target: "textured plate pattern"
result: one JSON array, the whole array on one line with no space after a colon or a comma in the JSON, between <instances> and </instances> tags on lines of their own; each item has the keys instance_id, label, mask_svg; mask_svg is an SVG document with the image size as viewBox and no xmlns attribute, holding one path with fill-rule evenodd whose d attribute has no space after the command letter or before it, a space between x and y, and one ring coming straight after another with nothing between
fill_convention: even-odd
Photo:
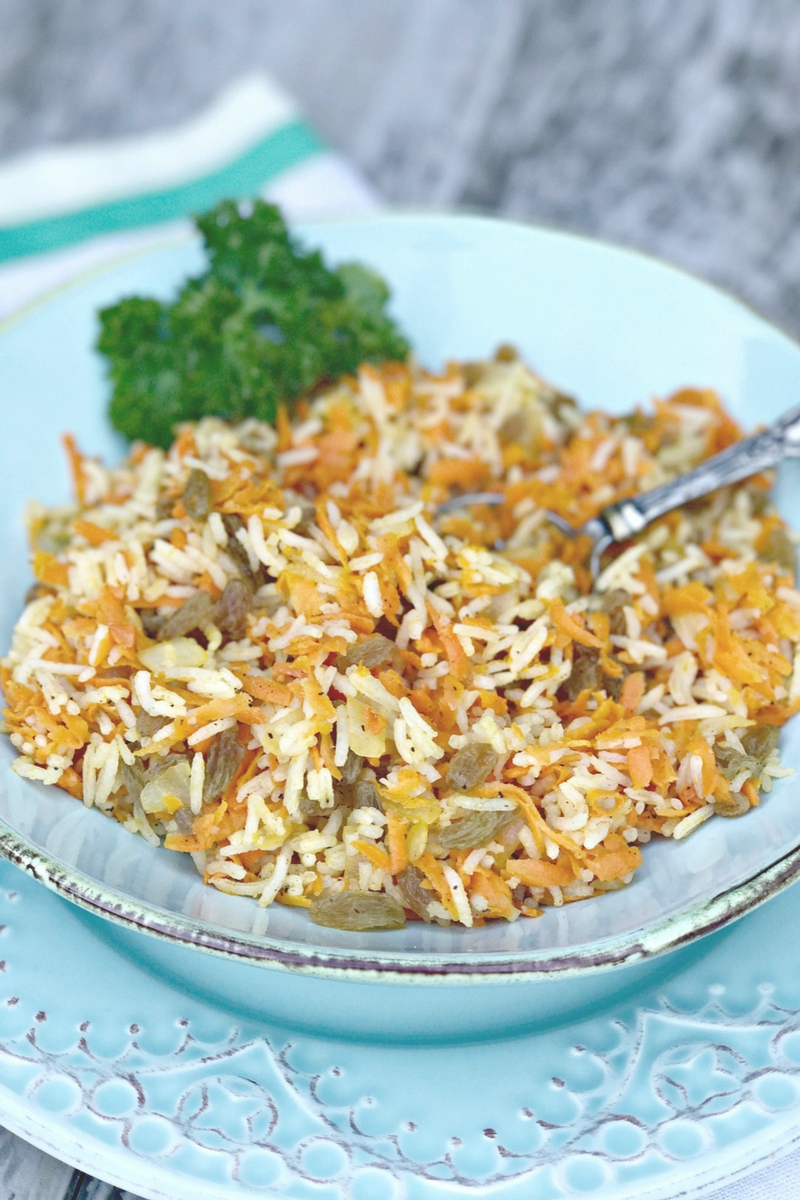
<instances>
[{"instance_id":1,"label":"textured plate pattern","mask_svg":"<svg viewBox=\"0 0 800 1200\"><path fill-rule=\"evenodd\" d=\"M516 1198L671 1196L687 1185L695 1192L791 1143L800 1126L800 965L780 935L800 914L800 890L792 889L727 932L707 940L692 962L666 959L684 967L638 1001L536 1036L466 1047L384 1049L303 1037L238 1018L170 987L115 950L108 932L3 862L0 866L0 1113L8 1126L100 1175L151 1196L240 1197L257 1193L330 1200L421 1200L482 1190Z\"/></svg>"}]
</instances>

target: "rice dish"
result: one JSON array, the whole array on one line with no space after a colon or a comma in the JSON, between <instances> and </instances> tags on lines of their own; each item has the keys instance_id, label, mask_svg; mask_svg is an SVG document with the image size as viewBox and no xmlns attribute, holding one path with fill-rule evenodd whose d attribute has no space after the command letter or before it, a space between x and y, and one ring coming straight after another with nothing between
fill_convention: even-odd
<instances>
[{"instance_id":1,"label":"rice dish","mask_svg":"<svg viewBox=\"0 0 800 1200\"><path fill-rule=\"evenodd\" d=\"M224 892L305 908L320 923L354 929L400 927L408 918L473 926L495 918L513 920L627 885L642 862L641 848L655 834L680 840L708 820L745 815L781 775L777 730L800 706L800 593L794 587L794 546L760 476L668 515L610 554L593 586L587 538L568 539L545 518L551 509L577 527L609 503L657 486L734 442L742 433L711 391L684 390L625 417L583 411L502 347L493 361L451 364L438 375L410 363L361 368L270 426L251 419L234 427L212 417L182 428L168 453L138 442L122 465L107 469L66 439L76 490L73 504L28 510L35 584L0 670L17 775L60 787L154 844L191 855L205 881ZM471 492L503 491L498 508L469 501ZM464 505L441 515L439 505L461 495Z\"/></svg>"}]
</instances>

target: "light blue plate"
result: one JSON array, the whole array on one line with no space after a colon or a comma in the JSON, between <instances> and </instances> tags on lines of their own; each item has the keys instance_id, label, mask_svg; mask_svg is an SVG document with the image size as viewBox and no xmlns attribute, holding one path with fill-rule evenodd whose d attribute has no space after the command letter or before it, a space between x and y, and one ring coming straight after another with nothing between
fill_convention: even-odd
<instances>
[{"instance_id":1,"label":"light blue plate","mask_svg":"<svg viewBox=\"0 0 800 1200\"><path fill-rule=\"evenodd\" d=\"M191 995L137 960L133 932L124 936L0 861L0 1122L53 1155L136 1194L173 1200L236 1200L266 1195L287 1200L432 1200L479 1195L505 1200L666 1200L694 1196L760 1165L800 1141L800 953L794 933L800 923L800 890L796 886L726 930L661 960L666 974L651 986L556 1027L523 1038L453 1047L375 1047L300 1035ZM195 951L173 947L177 959L197 959Z\"/></svg>"},{"instance_id":2,"label":"light blue plate","mask_svg":"<svg viewBox=\"0 0 800 1200\"><path fill-rule=\"evenodd\" d=\"M743 1169L794 1140L800 1113L800 961L786 935L800 915L800 894L794 888L720 934L695 940L788 885L800 868L796 785L785 782L743 822L710 822L684 843L650 845L635 883L624 892L547 913L542 919L467 931L420 928L355 938L309 926L304 913L278 906L266 912L203 887L183 858L152 849L57 791L24 783L8 772L9 746L1 747L2 847L45 882L124 926L96 919L0 864L0 925L0 1118L51 1152L148 1196L237 1197L257 1193L330 1200L417 1200L484 1189L511 1198L669 1196ZM379 267L393 283L396 309L425 362L484 356L500 341L514 341L541 372L588 404L620 410L684 384L715 386L746 424L770 419L799 400L800 349L733 300L677 271L628 252L562 235L468 218L384 217L305 230L333 258L359 257ZM28 494L57 504L68 486L56 435L69 427L87 451L113 457L119 450L104 420L102 367L92 354L95 308L133 290L167 295L185 273L201 266L196 245L183 243L100 272L28 313L0 334L0 641L6 644L28 580L19 508ZM788 468L778 486L783 511L800 526L799 477ZM800 765L800 732L794 723L784 741L784 760ZM485 1040L523 1026L535 1031L507 1041ZM217 950L213 957L175 943L180 941Z\"/></svg>"},{"instance_id":3,"label":"light blue plate","mask_svg":"<svg viewBox=\"0 0 800 1200\"><path fill-rule=\"evenodd\" d=\"M800 816L795 782L780 781L767 802L743 821L710 821L683 843L651 843L631 888L547 913L540 921L494 922L476 930L410 924L404 931L354 935L311 925L304 910L275 905L268 911L203 886L188 858L152 848L94 810L87 811L62 793L20 779L5 769L14 752L5 740L0 745L0 848L70 898L127 925L273 968L262 1009L282 1020L297 1012L297 995L318 996L331 1031L432 1037L516 1027L567 1005L563 988L540 988L540 979L589 974L581 986L593 996L613 985L596 979L597 969L641 962L719 927L784 887L800 873ZM334 260L359 258L379 268L392 284L395 310L423 362L438 367L446 357L477 358L510 339L541 373L588 405L623 411L684 385L715 386L746 425L773 418L799 400L800 348L733 299L666 265L601 243L512 224L466 217L381 216L306 228L300 234ZM47 502L61 502L69 490L58 435L69 427L87 452L113 457L121 450L105 419L106 388L101 361L93 352L97 307L134 292L169 296L185 276L203 267L197 242L184 240L100 271L50 299L5 329L0 341L0 642L7 643L28 579L20 516L22 500L32 494ZM385 979L454 984L447 999L407 1002L405 989L387 991L377 1006L365 985L350 993L331 987L331 979L367 978L376 971ZM782 506L800 528L797 461L781 477ZM223 996L234 974L204 959L194 967ZM800 766L800 726L795 721L784 738L784 761Z\"/></svg>"}]
</instances>

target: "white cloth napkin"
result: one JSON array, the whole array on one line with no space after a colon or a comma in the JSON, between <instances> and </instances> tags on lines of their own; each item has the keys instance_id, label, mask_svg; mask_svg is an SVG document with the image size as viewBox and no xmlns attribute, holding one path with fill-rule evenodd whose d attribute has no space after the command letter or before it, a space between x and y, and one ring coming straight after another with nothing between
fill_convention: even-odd
<instances>
[{"instance_id":1,"label":"white cloth napkin","mask_svg":"<svg viewBox=\"0 0 800 1200\"><path fill-rule=\"evenodd\" d=\"M188 214L208 208L224 196L252 196L255 192L280 205L290 221L319 216L357 215L380 207L380 198L344 159L327 149L301 117L292 98L262 74L243 77L224 91L208 109L183 125L155 133L108 142L74 145L31 152L0 164L0 328L45 295L79 275L97 270L107 261L172 239L178 231L189 228ZM800 1197L800 1153L799 1149L749 1175L705 1193L707 1200L793 1200Z\"/></svg>"},{"instance_id":2,"label":"white cloth napkin","mask_svg":"<svg viewBox=\"0 0 800 1200\"><path fill-rule=\"evenodd\" d=\"M173 239L177 231L189 227L188 215L208 208L225 196L250 196L257 193L279 205L290 220L356 214L372 210L380 204L377 194L344 159L329 150L303 121L292 99L272 80L260 74L241 78L224 91L209 108L182 126L110 142L90 143L33 151L0 164L0 322L63 283L127 253Z\"/></svg>"},{"instance_id":3,"label":"white cloth napkin","mask_svg":"<svg viewBox=\"0 0 800 1200\"><path fill-rule=\"evenodd\" d=\"M705 1194L705 1200L798 1200L800 1196L800 1150L795 1150L785 1156L778 1158L741 1179L731 1183L719 1185L718 1189Z\"/></svg>"}]
</instances>

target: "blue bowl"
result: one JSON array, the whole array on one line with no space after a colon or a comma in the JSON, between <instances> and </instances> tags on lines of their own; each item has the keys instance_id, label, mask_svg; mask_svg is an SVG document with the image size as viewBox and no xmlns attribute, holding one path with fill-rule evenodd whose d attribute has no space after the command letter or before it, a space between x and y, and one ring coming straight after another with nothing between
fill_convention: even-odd
<instances>
[{"instance_id":1,"label":"blue bowl","mask_svg":"<svg viewBox=\"0 0 800 1200\"><path fill-rule=\"evenodd\" d=\"M412 924L402 931L356 934L316 927L302 910L274 905L269 911L204 886L186 857L153 848L61 792L19 779L8 769L14 752L4 738L0 750L0 850L73 902L112 921L106 935L123 938L128 951L225 1000L250 996L255 1008L290 1024L352 1036L405 1038L474 1036L550 1019L637 983L657 957L721 928L800 876L800 817L794 780L780 781L766 801L743 821L709 821L686 841L649 843L636 879L628 889L546 912L542 918L469 930ZM768 421L799 401L800 347L733 299L697 279L636 253L570 235L474 217L388 215L302 227L299 235L333 261L357 258L380 270L392 285L394 310L425 365L486 356L501 342L514 342L535 369L585 405L621 412L684 385L716 388L745 426ZM29 579L21 513L29 495L51 504L64 501L69 489L58 436L70 428L86 451L115 459L123 449L104 417L108 388L94 350L98 308L132 292L169 297L186 275L202 269L202 252L196 240L184 238L165 248L137 254L79 281L29 310L0 331L0 538L0 641L7 646ZM792 462L780 471L776 496L786 518L800 528L800 476ZM800 763L800 729L793 720L783 735L783 757L790 767Z\"/></svg>"}]
</instances>

